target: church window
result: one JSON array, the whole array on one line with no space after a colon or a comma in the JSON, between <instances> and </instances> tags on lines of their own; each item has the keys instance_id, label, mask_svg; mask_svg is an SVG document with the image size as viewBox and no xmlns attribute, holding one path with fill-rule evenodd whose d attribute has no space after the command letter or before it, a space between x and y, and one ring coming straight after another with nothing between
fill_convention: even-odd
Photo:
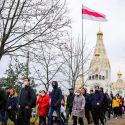
<instances>
[{"instance_id":1,"label":"church window","mask_svg":"<svg viewBox=\"0 0 125 125\"><path fill-rule=\"evenodd\" d=\"M105 80L105 76L102 76L102 79Z\"/></svg>"},{"instance_id":2,"label":"church window","mask_svg":"<svg viewBox=\"0 0 125 125\"><path fill-rule=\"evenodd\" d=\"M102 78L101 74L100 76L99 74L99 80L103 79Z\"/></svg>"},{"instance_id":3,"label":"church window","mask_svg":"<svg viewBox=\"0 0 125 125\"><path fill-rule=\"evenodd\" d=\"M95 77L96 80L98 80L98 74L96 74Z\"/></svg>"},{"instance_id":4,"label":"church window","mask_svg":"<svg viewBox=\"0 0 125 125\"><path fill-rule=\"evenodd\" d=\"M101 40L102 39L102 35L98 35L98 40Z\"/></svg>"},{"instance_id":5,"label":"church window","mask_svg":"<svg viewBox=\"0 0 125 125\"><path fill-rule=\"evenodd\" d=\"M89 80L91 80L91 76L89 76Z\"/></svg>"}]
</instances>

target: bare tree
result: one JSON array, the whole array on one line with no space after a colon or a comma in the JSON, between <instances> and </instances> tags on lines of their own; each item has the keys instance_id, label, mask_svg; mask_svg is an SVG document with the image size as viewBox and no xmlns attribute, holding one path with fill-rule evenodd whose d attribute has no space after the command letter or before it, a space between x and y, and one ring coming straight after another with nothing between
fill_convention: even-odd
<instances>
[{"instance_id":1,"label":"bare tree","mask_svg":"<svg viewBox=\"0 0 125 125\"><path fill-rule=\"evenodd\" d=\"M84 70L83 74L86 75L88 71L89 70L85 67L88 65L88 60L91 52L86 43L86 42L85 40L83 44L82 44L79 39L75 41L74 42L71 38L64 46L60 47L60 48L62 52L63 59L66 61L65 65L63 65L62 70L62 72L67 80L67 81L70 85L71 87L75 88L76 82L80 74L81 71L84 66Z\"/></svg>"},{"instance_id":2,"label":"bare tree","mask_svg":"<svg viewBox=\"0 0 125 125\"><path fill-rule=\"evenodd\" d=\"M66 10L66 5L65 7L66 1L64 0L0 0L0 61L3 55L5 55L9 54L23 47L31 44L35 44L39 42L49 43L53 43L54 39L59 39L60 36L62 36L63 27L67 26L70 22L70 21L66 15L65 16Z\"/></svg>"},{"instance_id":3,"label":"bare tree","mask_svg":"<svg viewBox=\"0 0 125 125\"><path fill-rule=\"evenodd\" d=\"M59 51L56 47L49 45L51 46L47 45L47 46L41 43L41 46L37 47L38 48L33 48L33 50L37 50L33 52L30 56L30 57L32 60L32 62L35 62L33 66L33 67L35 71L34 75L34 79L38 80L39 82L40 80L40 85L43 85L48 92L49 87L51 82L54 78L59 77L59 73L61 68L64 63L62 59L60 57Z\"/></svg>"}]
</instances>

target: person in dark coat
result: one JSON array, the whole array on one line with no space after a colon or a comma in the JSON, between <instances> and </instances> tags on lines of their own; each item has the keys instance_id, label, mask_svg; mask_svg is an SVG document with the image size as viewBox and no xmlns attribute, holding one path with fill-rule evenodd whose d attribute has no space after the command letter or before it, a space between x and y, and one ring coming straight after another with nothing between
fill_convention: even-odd
<instances>
[{"instance_id":1,"label":"person in dark coat","mask_svg":"<svg viewBox=\"0 0 125 125\"><path fill-rule=\"evenodd\" d=\"M107 92L104 94L106 94L108 103L108 108L107 109L108 115L108 119L110 119L112 106L112 100Z\"/></svg>"},{"instance_id":2,"label":"person in dark coat","mask_svg":"<svg viewBox=\"0 0 125 125\"><path fill-rule=\"evenodd\" d=\"M104 119L102 110L103 106L103 99L104 99L103 95L99 90L99 86L97 86L95 87L95 91L94 95L91 96L91 100L92 114L93 119L94 123L94 125L99 125L99 120L100 120L102 125L104 125Z\"/></svg>"},{"instance_id":3,"label":"person in dark coat","mask_svg":"<svg viewBox=\"0 0 125 125\"><path fill-rule=\"evenodd\" d=\"M74 93L74 89L72 88L69 89L69 94L67 98L66 105L66 124L68 124L69 116L71 115L72 111L73 103L75 95Z\"/></svg>"},{"instance_id":4,"label":"person in dark coat","mask_svg":"<svg viewBox=\"0 0 125 125\"><path fill-rule=\"evenodd\" d=\"M85 106L85 116L87 120L88 124L92 123L91 122L90 113L90 107L91 103L90 105L90 99L89 101L90 95L86 92L88 91L84 88L82 88L82 93L85 98L85 103L86 101Z\"/></svg>"},{"instance_id":5,"label":"person in dark coat","mask_svg":"<svg viewBox=\"0 0 125 125\"><path fill-rule=\"evenodd\" d=\"M104 91L102 87L100 87L100 92L102 93L103 97L103 106L102 110L103 114L103 118L105 121L106 124L106 113L108 110L108 97L106 93L104 93Z\"/></svg>"},{"instance_id":6,"label":"person in dark coat","mask_svg":"<svg viewBox=\"0 0 125 125\"><path fill-rule=\"evenodd\" d=\"M36 105L36 95L33 89L30 85L30 79L28 78L24 78L21 91L19 97L18 107L17 120L18 125L30 125L30 119L33 106L34 102Z\"/></svg>"},{"instance_id":7,"label":"person in dark coat","mask_svg":"<svg viewBox=\"0 0 125 125\"><path fill-rule=\"evenodd\" d=\"M62 92L60 88L58 88L58 82L57 81L53 81L52 84L53 89L51 95L51 102L48 115L48 125L53 125L51 124L52 122L52 116L54 111L56 111L57 115L57 125L62 125L61 120L61 111L60 113L61 104L62 96Z\"/></svg>"},{"instance_id":8,"label":"person in dark coat","mask_svg":"<svg viewBox=\"0 0 125 125\"><path fill-rule=\"evenodd\" d=\"M3 125L4 125L5 121L5 108L7 96L5 90L1 88L0 89L0 121L2 124Z\"/></svg>"},{"instance_id":9,"label":"person in dark coat","mask_svg":"<svg viewBox=\"0 0 125 125\"><path fill-rule=\"evenodd\" d=\"M17 107L18 99L16 93L14 89L10 89L10 94L7 101L6 108L6 116L5 125L7 125L7 123L8 119L9 119L14 122L14 125L16 125L16 117Z\"/></svg>"}]
</instances>

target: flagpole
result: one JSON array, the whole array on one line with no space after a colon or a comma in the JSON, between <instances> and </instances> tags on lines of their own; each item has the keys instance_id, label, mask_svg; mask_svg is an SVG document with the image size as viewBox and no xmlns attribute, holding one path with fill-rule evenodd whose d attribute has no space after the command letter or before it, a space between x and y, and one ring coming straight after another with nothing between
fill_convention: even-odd
<instances>
[{"instance_id":1,"label":"flagpole","mask_svg":"<svg viewBox=\"0 0 125 125\"><path fill-rule=\"evenodd\" d=\"M83 50L84 46L83 48L84 43L83 42L84 42L83 29L83 12L82 14L82 86L84 86L84 75L83 71L84 73L83 68ZM84 7L82 3L82 12Z\"/></svg>"}]
</instances>

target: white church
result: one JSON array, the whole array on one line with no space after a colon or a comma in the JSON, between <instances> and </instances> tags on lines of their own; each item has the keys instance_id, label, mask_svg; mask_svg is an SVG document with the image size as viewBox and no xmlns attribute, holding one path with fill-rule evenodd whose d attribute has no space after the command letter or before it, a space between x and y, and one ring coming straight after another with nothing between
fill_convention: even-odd
<instances>
[{"instance_id":1,"label":"white church","mask_svg":"<svg viewBox=\"0 0 125 125\"><path fill-rule=\"evenodd\" d=\"M104 88L105 91L110 91L109 89L111 88L109 87L111 82L111 69L110 64L106 51L103 41L103 34L100 30L97 34L97 40L93 56L90 64L88 78L86 84L85 82L85 87L86 85L88 89L93 88L96 86L94 85L99 85L99 86Z\"/></svg>"},{"instance_id":2,"label":"white church","mask_svg":"<svg viewBox=\"0 0 125 125\"><path fill-rule=\"evenodd\" d=\"M99 32L97 34L97 40L94 51L93 56L90 63L88 77L87 76L87 81L84 83L85 89L86 87L89 93L90 88L93 88L94 89L96 85L100 85L99 86L104 88L104 91L107 91L108 93L113 92L113 94L117 94L118 93L122 95L124 98L125 96L125 83L122 78L122 73L119 71L117 75L118 75L118 80L115 82L111 82L111 68L109 59L107 55L103 40L103 31L102 33L99 29Z\"/></svg>"}]
</instances>

